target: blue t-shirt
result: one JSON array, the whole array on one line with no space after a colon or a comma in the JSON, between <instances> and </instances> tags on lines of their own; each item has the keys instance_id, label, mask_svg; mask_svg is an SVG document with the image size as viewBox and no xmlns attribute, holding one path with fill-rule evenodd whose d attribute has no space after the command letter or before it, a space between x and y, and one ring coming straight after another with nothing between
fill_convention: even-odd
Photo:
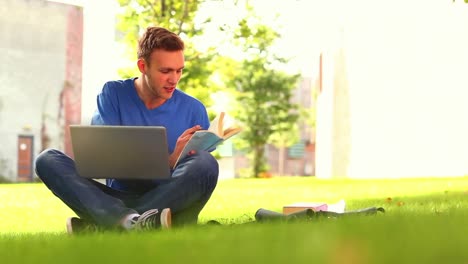
<instances>
[{"instance_id":1,"label":"blue t-shirt","mask_svg":"<svg viewBox=\"0 0 468 264\"><path fill-rule=\"evenodd\" d=\"M205 106L198 100L177 89L174 92L171 98L162 105L154 109L148 110L138 95L134 83L135 78L123 80L107 82L100 93L97 97L97 108L91 122L92 125L114 125L137 126L162 126L166 128L169 152L172 153L175 147L178 138L185 130L199 124L203 129L209 128L209 120ZM108 179L107 185L116 189L130 191L141 191L148 190L152 185L150 182L141 180L136 181Z\"/></svg>"}]
</instances>

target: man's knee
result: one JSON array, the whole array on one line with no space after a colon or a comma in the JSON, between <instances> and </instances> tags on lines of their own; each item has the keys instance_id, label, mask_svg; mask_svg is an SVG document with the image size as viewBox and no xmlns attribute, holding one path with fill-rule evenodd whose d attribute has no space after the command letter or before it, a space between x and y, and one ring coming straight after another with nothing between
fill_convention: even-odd
<instances>
[{"instance_id":1,"label":"man's knee","mask_svg":"<svg viewBox=\"0 0 468 264\"><path fill-rule=\"evenodd\" d=\"M203 188L207 190L213 190L217 183L219 171L218 161L208 152L204 151L199 151L194 154L184 159L182 165L177 167L175 171L172 176L173 178L182 177L181 181L188 181L199 184Z\"/></svg>"},{"instance_id":2,"label":"man's knee","mask_svg":"<svg viewBox=\"0 0 468 264\"><path fill-rule=\"evenodd\" d=\"M217 160L208 152L202 151L197 154L198 156L196 159L196 165L194 169L198 170L200 172L198 176L196 177L201 177L204 182L209 185L215 187L218 179L219 171L219 166Z\"/></svg>"},{"instance_id":3,"label":"man's knee","mask_svg":"<svg viewBox=\"0 0 468 264\"><path fill-rule=\"evenodd\" d=\"M46 149L37 156L35 160L35 167L36 173L40 178L41 176L41 172L45 171L51 168L59 155L63 155L60 151L53 149Z\"/></svg>"},{"instance_id":4,"label":"man's knee","mask_svg":"<svg viewBox=\"0 0 468 264\"><path fill-rule=\"evenodd\" d=\"M209 152L203 151L199 153L200 157L198 161L199 161L200 166L204 167L205 170L207 170L213 174L215 174L217 178L217 176L219 172L219 166L218 162Z\"/></svg>"}]
</instances>

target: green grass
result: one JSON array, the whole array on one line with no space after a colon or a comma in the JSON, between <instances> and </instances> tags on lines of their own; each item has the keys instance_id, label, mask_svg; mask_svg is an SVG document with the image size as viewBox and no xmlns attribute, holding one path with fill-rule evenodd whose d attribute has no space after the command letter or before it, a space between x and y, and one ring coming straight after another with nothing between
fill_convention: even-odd
<instances>
[{"instance_id":1,"label":"green grass","mask_svg":"<svg viewBox=\"0 0 468 264\"><path fill-rule=\"evenodd\" d=\"M75 214L66 207L41 184L26 184L0 185L0 263L82 263L102 261L109 263L145 262L166 263L386 263L468 263L468 178L435 178L388 180L319 180L308 177L267 179L244 179L220 181L212 198L200 215L200 225L176 229L143 233L102 233L80 236L66 236L64 223L66 218ZM386 209L386 213L373 216L333 219L322 219L311 222L270 223L261 224L252 222L257 209L262 208L280 212L284 204L303 201L333 203L344 198L348 210L380 205ZM212 219L220 221L223 226L212 226L203 224Z\"/></svg>"}]
</instances>

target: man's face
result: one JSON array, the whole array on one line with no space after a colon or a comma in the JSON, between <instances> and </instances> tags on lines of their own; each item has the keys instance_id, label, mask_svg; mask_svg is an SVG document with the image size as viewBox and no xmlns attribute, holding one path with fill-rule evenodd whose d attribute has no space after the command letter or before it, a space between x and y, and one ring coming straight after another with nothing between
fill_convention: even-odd
<instances>
[{"instance_id":1,"label":"man's face","mask_svg":"<svg viewBox=\"0 0 468 264\"><path fill-rule=\"evenodd\" d=\"M179 80L180 80L184 66L184 58L183 51L174 51L156 50L151 53L150 62L145 62L144 73L145 77L143 81L148 94L154 99L161 99L166 100L171 98Z\"/></svg>"}]
</instances>

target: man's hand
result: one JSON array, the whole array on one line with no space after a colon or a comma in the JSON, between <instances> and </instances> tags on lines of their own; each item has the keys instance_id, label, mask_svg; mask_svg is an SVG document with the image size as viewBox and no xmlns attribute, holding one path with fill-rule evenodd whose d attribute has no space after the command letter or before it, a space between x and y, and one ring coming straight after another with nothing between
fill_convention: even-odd
<instances>
[{"instance_id":1,"label":"man's hand","mask_svg":"<svg viewBox=\"0 0 468 264\"><path fill-rule=\"evenodd\" d=\"M185 146L192 136L196 131L201 130L201 125L197 125L193 127L188 129L181 134L177 140L175 148L173 152L169 157L169 164L171 168L174 168L177 159Z\"/></svg>"}]
</instances>

